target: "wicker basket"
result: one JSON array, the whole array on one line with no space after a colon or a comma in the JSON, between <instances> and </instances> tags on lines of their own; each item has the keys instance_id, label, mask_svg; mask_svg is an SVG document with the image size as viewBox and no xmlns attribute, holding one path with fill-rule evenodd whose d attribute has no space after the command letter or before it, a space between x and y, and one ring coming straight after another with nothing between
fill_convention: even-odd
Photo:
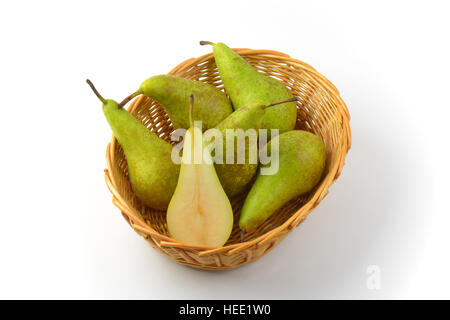
<instances>
[{"instance_id":1,"label":"wicker basket","mask_svg":"<svg viewBox=\"0 0 450 320\"><path fill-rule=\"evenodd\" d=\"M291 58L287 55L279 52L264 50L234 49L261 72L282 81L298 99L298 114L296 128L310 131L321 137L326 145L327 157L325 173L321 183L308 194L292 200L274 214L254 232L245 234L244 243L240 238L240 231L237 225L241 208L246 194L231 200L235 216L235 224L230 238L223 247L210 247L189 245L172 239L168 234L165 212L157 211L142 205L133 193L127 178L127 164L122 149L114 137L107 147L107 168L105 172L106 183L113 195L113 202L121 211L124 217L134 230L148 241L152 246L178 263L197 268L211 270L232 269L255 261L271 250L292 230L299 225L327 194L329 188L339 175L344 164L345 158L351 144L351 134L349 124L349 113L336 88L327 79L306 63ZM143 95L132 102L128 110L163 139L170 142L170 134L173 130L169 117L156 102ZM212 84L219 88L224 89L211 53L198 58L192 58L180 64L169 73L194 80L198 80Z\"/></svg>"}]
</instances>

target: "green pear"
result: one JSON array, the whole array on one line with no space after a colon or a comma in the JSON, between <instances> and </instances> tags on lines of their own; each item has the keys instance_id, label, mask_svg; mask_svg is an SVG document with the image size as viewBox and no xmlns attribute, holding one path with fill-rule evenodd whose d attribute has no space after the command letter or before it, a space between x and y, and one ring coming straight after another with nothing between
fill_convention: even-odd
<instances>
[{"instance_id":1,"label":"green pear","mask_svg":"<svg viewBox=\"0 0 450 320\"><path fill-rule=\"evenodd\" d=\"M202 121L202 126L204 130L208 129L213 127L233 112L231 104L225 93L218 89L212 85L198 81L191 80L173 75L158 75L150 78L141 83L139 90L128 97L120 104L123 105L137 95L142 94L157 101L160 105L168 114L175 129L189 127L189 95L194 93L195 97L194 116L196 120Z\"/></svg>"},{"instance_id":2,"label":"green pear","mask_svg":"<svg viewBox=\"0 0 450 320\"><path fill-rule=\"evenodd\" d=\"M223 43L213 43L206 41L201 41L200 44L209 44L213 45L213 51L215 60L218 70L226 91L233 105L235 111L243 107L251 107L291 98L293 96L289 89L281 82L259 72L254 68L242 57ZM269 129L279 129L279 134L294 129L296 123L297 111L295 103L286 103L267 112L264 118L262 128Z\"/></svg>"},{"instance_id":3,"label":"green pear","mask_svg":"<svg viewBox=\"0 0 450 320\"><path fill-rule=\"evenodd\" d=\"M275 165L279 169L275 174L262 175L261 170L255 181L246 198L242 208L239 224L240 228L246 231L253 231L261 224L286 203L292 199L308 192L320 181L325 167L326 153L324 144L319 137L309 132L300 130L294 130L278 135L278 159ZM276 139L272 139L268 144L260 150L267 155L276 149ZM262 166L264 169L275 164L270 163Z\"/></svg>"},{"instance_id":4,"label":"green pear","mask_svg":"<svg viewBox=\"0 0 450 320\"><path fill-rule=\"evenodd\" d=\"M271 103L271 104L255 106L250 108L243 107L233 113L221 122L214 128L221 131L223 139L223 149L222 153L223 159L223 163L216 163L215 166L217 174L225 191L229 197L233 197L243 192L256 173L258 168L257 147L258 130L263 128L263 122L267 113L286 104L286 102L297 101L293 96L292 98ZM233 137L234 147L234 163L226 163L226 159L227 141L227 129L241 129L245 132L249 129L254 129L255 134L251 140L250 135L245 137L244 143L245 147L244 163L238 163L238 139ZM254 151L254 156L252 159L250 152ZM253 159L253 161L248 160Z\"/></svg>"},{"instance_id":5,"label":"green pear","mask_svg":"<svg viewBox=\"0 0 450 320\"><path fill-rule=\"evenodd\" d=\"M259 107L249 109L244 107L239 110L234 112L216 127L220 131L223 138L222 143L222 151L223 163L216 163L215 168L220 181L227 195L233 197L243 192L248 184L256 173L258 167L256 138L252 142L247 135L243 141L245 149L244 159L245 163L238 163L238 138L233 138L233 145L227 144L227 129L241 129L245 131L249 129L257 129L261 128L265 110ZM226 155L227 146L234 148L234 163L227 163ZM254 151L256 158L251 164L249 160L252 146L255 148Z\"/></svg>"},{"instance_id":6,"label":"green pear","mask_svg":"<svg viewBox=\"0 0 450 320\"><path fill-rule=\"evenodd\" d=\"M211 156L208 149L204 143L201 129L194 126L192 112L193 101L190 107L190 126L184 138L183 153L179 178L175 191L167 210L167 224L170 235L175 239L188 244L211 246L221 246L225 244L231 233L233 225L233 213L231 204L225 193L217 176ZM191 101L195 100L191 95Z\"/></svg>"},{"instance_id":7,"label":"green pear","mask_svg":"<svg viewBox=\"0 0 450 320\"><path fill-rule=\"evenodd\" d=\"M146 127L137 119L124 109L119 107L118 103L113 100L105 99L100 95L91 82L87 80L97 97L102 101L104 114L112 130L114 135L121 146L127 159L129 178L132 189L136 196L146 205L158 210L166 210L175 189L179 173L179 166L174 164L171 159L172 145L161 139Z\"/></svg>"}]
</instances>

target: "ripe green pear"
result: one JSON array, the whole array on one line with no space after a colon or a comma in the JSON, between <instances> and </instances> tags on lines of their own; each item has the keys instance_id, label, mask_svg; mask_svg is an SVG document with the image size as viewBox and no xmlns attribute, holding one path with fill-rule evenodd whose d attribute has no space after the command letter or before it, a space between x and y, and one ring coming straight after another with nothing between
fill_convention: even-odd
<instances>
[{"instance_id":1,"label":"ripe green pear","mask_svg":"<svg viewBox=\"0 0 450 320\"><path fill-rule=\"evenodd\" d=\"M189 128L189 98L190 94L195 94L194 116L196 120L202 121L202 126L204 130L212 128L233 112L232 106L226 94L212 85L198 81L191 80L173 75L157 75L146 80L141 83L139 90L124 100L121 105L137 95L142 94L157 101L160 105L168 114L175 129L182 128Z\"/></svg>"},{"instance_id":2,"label":"ripe green pear","mask_svg":"<svg viewBox=\"0 0 450 320\"><path fill-rule=\"evenodd\" d=\"M230 202L223 189L215 171L213 162L209 151L204 143L201 129L194 126L191 114L191 125L185 135L180 173L174 195L171 200L167 212L167 223L169 232L172 237L182 242L196 245L215 246L221 246L225 244L231 233L233 225L233 212Z\"/></svg>"},{"instance_id":3,"label":"ripe green pear","mask_svg":"<svg viewBox=\"0 0 450 320\"><path fill-rule=\"evenodd\" d=\"M272 102L292 98L293 96L289 89L281 82L259 72L254 68L242 57L223 43L214 43L203 41L199 44L209 44L213 45L213 51L215 60L218 70L226 91L233 105L234 110L238 110L243 107L250 107L272 103ZM269 129L279 129L279 134L294 129L296 123L297 111L295 103L291 102L279 106L267 112L264 118L262 128Z\"/></svg>"},{"instance_id":4,"label":"ripe green pear","mask_svg":"<svg viewBox=\"0 0 450 320\"><path fill-rule=\"evenodd\" d=\"M222 133L223 141L223 163L216 163L215 168L220 181L225 191L229 197L233 197L243 192L256 173L258 166L258 157L257 148L258 130L262 128L265 116L269 112L289 102L296 101L296 98L291 97L290 99L275 102L265 105L254 106L250 108L246 107L242 107L233 113L215 127ZM238 139L233 137L234 147L234 163L226 163L226 149L230 146L227 142L227 129L241 129L245 132L249 129L254 129L255 135L246 135L244 142L245 148L244 163L238 163Z\"/></svg>"},{"instance_id":5,"label":"ripe green pear","mask_svg":"<svg viewBox=\"0 0 450 320\"><path fill-rule=\"evenodd\" d=\"M112 130L114 135L124 151L127 160L129 177L130 183L133 191L140 200L146 205L158 210L166 210L175 189L179 173L179 166L174 164L171 159L172 145L161 139L146 127L137 119L124 109L119 107L117 102L113 100L103 98L95 89L91 82L87 81L103 104L103 112Z\"/></svg>"},{"instance_id":6,"label":"ripe green pear","mask_svg":"<svg viewBox=\"0 0 450 320\"><path fill-rule=\"evenodd\" d=\"M326 153L324 144L319 137L309 132L300 130L294 130L278 135L279 140L278 147L279 152L278 163L278 171L272 175L264 175L258 174L254 184L250 190L243 205L240 217L239 225L241 229L252 232L254 230L287 202L296 197L308 192L320 181L325 167ZM276 145L275 140L271 140L261 151L269 155ZM267 164L262 167L266 167L273 164Z\"/></svg>"},{"instance_id":7,"label":"ripe green pear","mask_svg":"<svg viewBox=\"0 0 450 320\"><path fill-rule=\"evenodd\" d=\"M226 140L227 129L241 129L245 131L249 129L256 129L261 128L265 110L259 107L250 109L246 107L234 112L215 127L222 133L223 139L223 146L222 150L223 159L223 163L216 163L215 168L220 181L227 195L233 197L243 192L248 184L256 173L258 168L257 157L257 151L256 140L252 144L249 137L245 137L244 143L245 149L245 163L238 163L238 147L237 138L233 138L234 150L234 163L226 163L227 138ZM250 164L250 148L255 147L256 162Z\"/></svg>"}]
</instances>

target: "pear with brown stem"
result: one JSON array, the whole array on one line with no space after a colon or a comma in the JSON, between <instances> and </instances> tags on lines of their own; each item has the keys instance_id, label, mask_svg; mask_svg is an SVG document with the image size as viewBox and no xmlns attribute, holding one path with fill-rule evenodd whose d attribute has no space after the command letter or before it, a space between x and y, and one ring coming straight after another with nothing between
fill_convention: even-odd
<instances>
[{"instance_id":1,"label":"pear with brown stem","mask_svg":"<svg viewBox=\"0 0 450 320\"><path fill-rule=\"evenodd\" d=\"M103 112L112 130L115 137L124 151L127 160L129 177L130 183L133 191L140 200L146 205L158 210L166 210L175 189L179 173L179 166L173 163L171 157L172 145L160 138L146 127L137 119L123 108L119 106L117 102L113 100L103 98L95 88L91 81L86 80L103 105Z\"/></svg>"},{"instance_id":2,"label":"pear with brown stem","mask_svg":"<svg viewBox=\"0 0 450 320\"><path fill-rule=\"evenodd\" d=\"M225 193L217 176L209 150L203 142L202 130L194 125L193 107L195 98L191 95L190 100L190 126L184 138L183 154L179 178L175 192L170 202L167 212L167 224L170 235L177 240L190 244L206 246L221 246L225 244L231 234L233 223L233 212L230 202Z\"/></svg>"},{"instance_id":3,"label":"pear with brown stem","mask_svg":"<svg viewBox=\"0 0 450 320\"><path fill-rule=\"evenodd\" d=\"M122 106L138 95L142 94L157 101L160 105L168 114L175 129L182 128L189 128L189 98L190 94L195 94L194 118L202 122L203 131L215 126L233 112L231 104L225 93L218 89L214 86L204 82L192 80L173 75L156 75L142 82L138 90L123 100L120 105Z\"/></svg>"},{"instance_id":4,"label":"pear with brown stem","mask_svg":"<svg viewBox=\"0 0 450 320\"><path fill-rule=\"evenodd\" d=\"M249 63L242 57L223 43L214 43L207 41L201 41L200 45L212 45L215 60L218 70L226 91L233 105L234 110L238 110L243 107L251 107L268 104L274 102L294 97L291 92L282 82L259 72ZM267 112L264 117L262 127L266 129L278 129L280 134L294 129L297 117L297 109L294 102L283 104Z\"/></svg>"}]
</instances>

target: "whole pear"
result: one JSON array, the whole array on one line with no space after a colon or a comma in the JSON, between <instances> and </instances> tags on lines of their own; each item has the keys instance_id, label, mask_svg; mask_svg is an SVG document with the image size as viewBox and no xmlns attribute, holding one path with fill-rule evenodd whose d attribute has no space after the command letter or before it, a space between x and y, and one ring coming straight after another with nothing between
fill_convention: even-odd
<instances>
[{"instance_id":1,"label":"whole pear","mask_svg":"<svg viewBox=\"0 0 450 320\"><path fill-rule=\"evenodd\" d=\"M297 98L290 98L290 99L274 102L270 104L251 107L243 107L233 113L217 125L215 129L220 130L223 141L223 150L222 148L223 163L216 163L215 168L222 186L229 197L233 197L244 191L249 183L257 172L258 164L257 142L259 129L263 128L263 122L267 113L283 105L288 101L295 101ZM238 159L242 150L238 149L238 139L232 136L233 140L233 146L227 143L227 137L230 129L241 129L244 133L254 133L254 135L248 134L243 141L245 155L243 155L244 163L239 163ZM228 147L233 147L234 153L234 162L227 164L226 157L226 152ZM255 129L250 132L249 129Z\"/></svg>"},{"instance_id":2,"label":"whole pear","mask_svg":"<svg viewBox=\"0 0 450 320\"><path fill-rule=\"evenodd\" d=\"M170 235L174 238L185 243L209 246L222 246L228 239L231 233L233 224L233 211L229 200L226 195L216 174L209 150L203 143L202 130L194 125L193 118L191 112L191 125L185 135L180 173L174 195L171 200L167 212L167 224ZM195 100L192 95L191 101Z\"/></svg>"},{"instance_id":3,"label":"whole pear","mask_svg":"<svg viewBox=\"0 0 450 320\"><path fill-rule=\"evenodd\" d=\"M262 175L259 173L243 204L239 224L240 228L247 231L253 231L262 223L287 202L292 199L308 192L320 181L325 167L326 153L324 144L319 137L309 132L300 130L294 130L278 135L278 171L272 175ZM276 148L275 139L272 139L260 152L271 152ZM273 164L267 164L262 167L266 167Z\"/></svg>"},{"instance_id":4,"label":"whole pear","mask_svg":"<svg viewBox=\"0 0 450 320\"><path fill-rule=\"evenodd\" d=\"M213 127L233 112L232 106L226 94L212 85L198 81L188 79L173 75L156 75L142 82L139 89L134 93L125 99L121 104L121 106L137 95L142 94L157 101L160 105L168 114L175 129L182 128L189 128L189 97L191 93L195 95L194 117L198 121L202 121L202 128L205 130Z\"/></svg>"},{"instance_id":5,"label":"whole pear","mask_svg":"<svg viewBox=\"0 0 450 320\"><path fill-rule=\"evenodd\" d=\"M226 91L233 105L234 110L238 110L243 107L251 107L291 98L293 96L289 89L281 82L259 72L254 68L242 57L223 43L213 43L206 41L201 41L200 44L212 44L214 56L218 70ZM294 129L296 123L297 111L295 103L290 102L279 106L267 112L264 118L262 128L269 129L279 129L279 134Z\"/></svg>"},{"instance_id":6,"label":"whole pear","mask_svg":"<svg viewBox=\"0 0 450 320\"><path fill-rule=\"evenodd\" d=\"M113 100L103 98L97 91L88 79L88 83L102 102L104 114L112 130L115 137L121 146L125 154L128 166L129 179L133 191L138 198L146 205L158 210L166 210L175 189L179 173L179 166L174 164L171 159L172 145L161 139L146 127L137 119L124 109L119 107L118 103Z\"/></svg>"}]
</instances>

